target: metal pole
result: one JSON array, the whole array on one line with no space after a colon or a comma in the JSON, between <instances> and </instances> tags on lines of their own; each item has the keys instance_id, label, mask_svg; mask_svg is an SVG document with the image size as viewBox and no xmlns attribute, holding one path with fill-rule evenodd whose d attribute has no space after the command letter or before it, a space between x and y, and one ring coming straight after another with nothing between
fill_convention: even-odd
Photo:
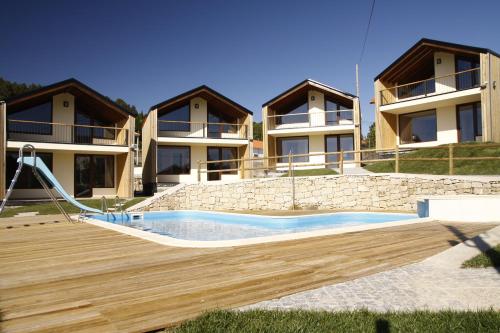
<instances>
[{"instance_id":1,"label":"metal pole","mask_svg":"<svg viewBox=\"0 0 500 333\"><path fill-rule=\"evenodd\" d=\"M356 94L358 98L360 96L359 83L359 66L360 65L356 64Z\"/></svg>"}]
</instances>

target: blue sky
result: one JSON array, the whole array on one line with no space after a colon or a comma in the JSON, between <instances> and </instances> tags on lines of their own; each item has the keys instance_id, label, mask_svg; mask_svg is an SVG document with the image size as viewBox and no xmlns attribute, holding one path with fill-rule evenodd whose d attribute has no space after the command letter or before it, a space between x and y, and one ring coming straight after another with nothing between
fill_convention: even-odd
<instances>
[{"instance_id":1,"label":"blue sky","mask_svg":"<svg viewBox=\"0 0 500 333\"><path fill-rule=\"evenodd\" d=\"M311 78L355 94L355 65L359 58L372 0L330 1L189 1L26 1L2 1L0 16L0 76L13 81L46 84L74 77L112 98L122 98L145 112L152 105L202 84L206 84L254 111L255 117L259 121L261 104L305 78ZM403 52L422 37L485 47L500 51L498 28L499 0L471 1L399 1L377 0L365 53L360 66L361 97L364 133L373 119L373 106L368 103L373 94L373 78Z\"/></svg>"}]
</instances>

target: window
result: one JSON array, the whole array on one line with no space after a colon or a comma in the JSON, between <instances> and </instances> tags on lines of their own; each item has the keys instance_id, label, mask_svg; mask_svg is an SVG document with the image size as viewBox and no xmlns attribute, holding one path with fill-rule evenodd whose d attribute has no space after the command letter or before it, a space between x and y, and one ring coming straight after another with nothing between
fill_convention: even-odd
<instances>
[{"instance_id":1,"label":"window","mask_svg":"<svg viewBox=\"0 0 500 333\"><path fill-rule=\"evenodd\" d=\"M52 135L52 114L52 102L49 102L28 108L8 113L7 118L9 120L8 131L14 133L20 133L44 135ZM47 123L49 124L29 123L17 122L15 120Z\"/></svg>"},{"instance_id":2,"label":"window","mask_svg":"<svg viewBox=\"0 0 500 333\"><path fill-rule=\"evenodd\" d=\"M456 75L456 89L461 90L468 89L479 86L480 83L479 70L472 70L480 67L479 58L471 58L467 57L457 56L455 60L456 72L460 72L467 71Z\"/></svg>"},{"instance_id":3,"label":"window","mask_svg":"<svg viewBox=\"0 0 500 333\"><path fill-rule=\"evenodd\" d=\"M277 117L275 117L277 125L287 124L302 123L308 123L308 104L307 100L305 101L300 101L287 108L280 110L276 112Z\"/></svg>"},{"instance_id":4,"label":"window","mask_svg":"<svg viewBox=\"0 0 500 333\"><path fill-rule=\"evenodd\" d=\"M325 151L327 152L354 151L354 137L350 133L345 135L331 135L325 136ZM335 162L339 160L339 155L334 154L330 155L326 155L326 162ZM354 160L354 154L352 153L344 153L344 160ZM337 167L336 163L331 165L328 165L328 167Z\"/></svg>"},{"instance_id":5,"label":"window","mask_svg":"<svg viewBox=\"0 0 500 333\"><path fill-rule=\"evenodd\" d=\"M350 108L344 105L328 99L325 99L326 122L327 125L331 125L338 124L340 120L353 120L353 114L350 109ZM343 110L350 110L348 111L341 111ZM339 111L337 112L331 112L333 111Z\"/></svg>"},{"instance_id":6,"label":"window","mask_svg":"<svg viewBox=\"0 0 500 333\"><path fill-rule=\"evenodd\" d=\"M171 175L190 174L191 169L190 152L190 146L158 146L158 155L157 160L158 174Z\"/></svg>"},{"instance_id":7,"label":"window","mask_svg":"<svg viewBox=\"0 0 500 333\"><path fill-rule=\"evenodd\" d=\"M34 175L31 167L25 165L23 168L15 186L16 189L41 189L43 188L39 182ZM18 167L17 158L18 160L18 152L14 152L8 151L6 154L6 189L10 184L10 180L12 180ZM37 157L40 157L46 165L51 172L52 170L52 153L37 153ZM50 182L46 181L49 186L50 186ZM41 173L40 175L44 177Z\"/></svg>"},{"instance_id":8,"label":"window","mask_svg":"<svg viewBox=\"0 0 500 333\"><path fill-rule=\"evenodd\" d=\"M276 145L277 143L277 152L279 156L287 155L291 152L293 154L309 154L309 141L308 137L293 137L291 138L277 138ZM309 162L309 156L298 156L293 158L293 162ZM288 163L288 157L283 157L279 158L279 163Z\"/></svg>"},{"instance_id":9,"label":"window","mask_svg":"<svg viewBox=\"0 0 500 333\"><path fill-rule=\"evenodd\" d=\"M409 114L399 115L399 127L400 143L403 144L423 142L433 141L437 141L437 131L436 110L429 110Z\"/></svg>"},{"instance_id":10,"label":"window","mask_svg":"<svg viewBox=\"0 0 500 333\"><path fill-rule=\"evenodd\" d=\"M475 103L461 105L457 106L457 126L459 134L458 142L476 141L480 141L480 137L482 136L482 124L481 105L480 101Z\"/></svg>"},{"instance_id":11,"label":"window","mask_svg":"<svg viewBox=\"0 0 500 333\"><path fill-rule=\"evenodd\" d=\"M104 139L115 140L115 130L111 128L101 128L93 127L91 126L110 127L114 127L114 124L101 120L95 119L95 117L91 117L87 112L79 108L75 111L75 125L83 125L81 126L76 126L74 133L74 139L75 143L86 144L92 144L94 138L99 139Z\"/></svg>"},{"instance_id":12,"label":"window","mask_svg":"<svg viewBox=\"0 0 500 333\"><path fill-rule=\"evenodd\" d=\"M208 122L208 137L213 138L220 138L222 133L237 133L237 119L228 115L223 114L214 109L209 105L208 108L207 118Z\"/></svg>"},{"instance_id":13,"label":"window","mask_svg":"<svg viewBox=\"0 0 500 333\"><path fill-rule=\"evenodd\" d=\"M236 147L207 147L207 161L224 161L217 163L208 163L208 169L211 170L238 169L238 161L226 161L231 160L238 159L238 152ZM221 173L228 174L237 174L236 170L232 171L225 171Z\"/></svg>"},{"instance_id":14,"label":"window","mask_svg":"<svg viewBox=\"0 0 500 333\"><path fill-rule=\"evenodd\" d=\"M180 107L163 113L158 115L158 131L183 131L190 132L190 104L185 105Z\"/></svg>"},{"instance_id":15,"label":"window","mask_svg":"<svg viewBox=\"0 0 500 333\"><path fill-rule=\"evenodd\" d=\"M114 188L114 156L109 156L93 155L94 173L94 188Z\"/></svg>"}]
</instances>

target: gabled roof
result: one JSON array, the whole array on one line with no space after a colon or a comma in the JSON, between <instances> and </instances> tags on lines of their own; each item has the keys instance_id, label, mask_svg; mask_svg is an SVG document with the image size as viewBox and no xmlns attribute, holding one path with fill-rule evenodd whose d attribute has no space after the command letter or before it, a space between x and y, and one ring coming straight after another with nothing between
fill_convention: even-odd
<instances>
[{"instance_id":1,"label":"gabled roof","mask_svg":"<svg viewBox=\"0 0 500 333\"><path fill-rule=\"evenodd\" d=\"M218 92L211 88L206 85L202 85L200 86L159 103L151 107L149 111L156 109L162 108L170 104L174 103L178 103L184 100L188 100L195 97L201 93L205 92L226 103L248 114L253 115L253 112Z\"/></svg>"},{"instance_id":2,"label":"gabled roof","mask_svg":"<svg viewBox=\"0 0 500 333\"><path fill-rule=\"evenodd\" d=\"M93 95L93 97L102 102L125 113L129 114L133 116L137 116L137 112L132 112L122 107L113 101L109 98L103 95L86 85L74 78L72 78L42 87L34 90L5 99L6 104L11 104L37 96L52 94L63 92L69 89L73 88L88 94Z\"/></svg>"},{"instance_id":3,"label":"gabled roof","mask_svg":"<svg viewBox=\"0 0 500 333\"><path fill-rule=\"evenodd\" d=\"M306 79L295 85L277 96L266 102L262 106L264 107L275 102L279 100L285 96L303 87L308 86L314 87L320 90L325 91L339 95L346 98L352 99L357 97L357 96L337 89L317 81L310 79Z\"/></svg>"},{"instance_id":4,"label":"gabled roof","mask_svg":"<svg viewBox=\"0 0 500 333\"><path fill-rule=\"evenodd\" d=\"M425 38L422 38L409 49L394 61L386 68L379 74L375 77L374 81L378 80L382 76L388 72L392 67L396 65L418 49L427 46L444 49L450 49L461 50L474 53L490 53L500 57L499 54L489 49L485 48L453 43Z\"/></svg>"}]
</instances>

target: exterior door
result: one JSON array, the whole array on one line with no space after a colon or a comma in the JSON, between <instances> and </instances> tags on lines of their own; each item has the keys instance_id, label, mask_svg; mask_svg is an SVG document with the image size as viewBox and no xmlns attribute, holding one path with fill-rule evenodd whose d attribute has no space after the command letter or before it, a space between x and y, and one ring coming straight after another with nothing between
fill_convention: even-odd
<instances>
[{"instance_id":1,"label":"exterior door","mask_svg":"<svg viewBox=\"0 0 500 333\"><path fill-rule=\"evenodd\" d=\"M220 160L220 151L218 147L207 147L207 161L215 161ZM219 172L208 172L207 174L207 178L209 181L216 180L220 180L221 178L221 173ZM208 163L207 165L207 169L208 171L212 170L216 170L220 169L220 164L218 163Z\"/></svg>"},{"instance_id":2,"label":"exterior door","mask_svg":"<svg viewBox=\"0 0 500 333\"><path fill-rule=\"evenodd\" d=\"M92 197L92 179L91 167L92 159L91 155L75 155L74 185L74 197Z\"/></svg>"},{"instance_id":3,"label":"exterior door","mask_svg":"<svg viewBox=\"0 0 500 333\"><path fill-rule=\"evenodd\" d=\"M78 144L92 144L92 128L83 126L75 126L74 131L74 142ZM75 115L75 125L84 125L89 126L91 125L91 121L90 117L83 113L76 110Z\"/></svg>"}]
</instances>

